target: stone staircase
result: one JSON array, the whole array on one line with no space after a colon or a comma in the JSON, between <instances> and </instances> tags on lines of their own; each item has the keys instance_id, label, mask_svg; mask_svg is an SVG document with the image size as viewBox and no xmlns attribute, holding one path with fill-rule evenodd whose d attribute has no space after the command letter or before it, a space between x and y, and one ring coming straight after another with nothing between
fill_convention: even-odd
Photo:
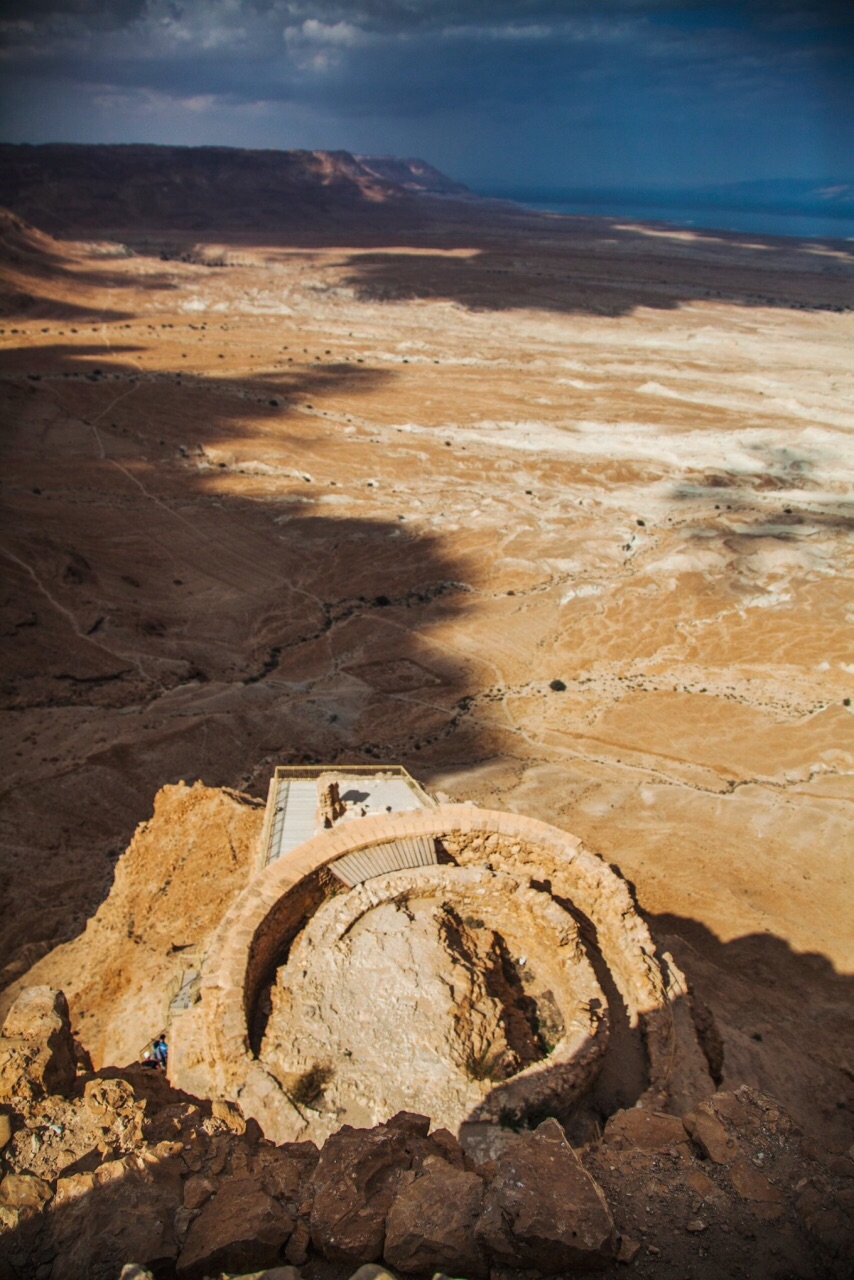
<instances>
[{"instance_id":1,"label":"stone staircase","mask_svg":"<svg viewBox=\"0 0 854 1280\"><path fill-rule=\"evenodd\" d=\"M198 964L195 968L185 969L182 973L179 989L173 997L169 1006L169 1014L189 1008L199 999L200 971Z\"/></svg>"}]
</instances>

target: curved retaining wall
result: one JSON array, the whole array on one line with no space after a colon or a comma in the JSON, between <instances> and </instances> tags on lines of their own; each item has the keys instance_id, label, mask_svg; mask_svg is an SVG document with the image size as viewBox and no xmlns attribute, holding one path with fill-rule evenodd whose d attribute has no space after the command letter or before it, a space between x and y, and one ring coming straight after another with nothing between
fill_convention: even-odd
<instances>
[{"instance_id":1,"label":"curved retaining wall","mask_svg":"<svg viewBox=\"0 0 854 1280\"><path fill-rule=\"evenodd\" d=\"M599 950L624 1001L630 1022L642 1027L648 1048L650 1096L664 1095L674 1048L669 995L647 926L638 916L626 883L576 838L534 818L466 805L447 805L367 818L341 825L314 837L265 869L241 894L222 922L203 965L199 1004L174 1020L170 1029L170 1078L174 1084L204 1096L238 1101L245 1115L255 1116L268 1136L280 1141L298 1136L307 1124L251 1049L251 1017L261 988L273 975L285 947L327 893L324 868L338 858L378 844L413 836L434 837L459 865L486 865L547 884L551 893L572 903L595 927Z\"/></svg>"}]
</instances>

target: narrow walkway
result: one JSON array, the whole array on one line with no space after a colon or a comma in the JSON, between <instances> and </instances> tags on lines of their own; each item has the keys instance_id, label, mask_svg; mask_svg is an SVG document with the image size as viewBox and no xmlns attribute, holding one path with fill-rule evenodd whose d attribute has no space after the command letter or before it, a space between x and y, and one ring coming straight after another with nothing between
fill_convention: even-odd
<instances>
[{"instance_id":1,"label":"narrow walkway","mask_svg":"<svg viewBox=\"0 0 854 1280\"><path fill-rule=\"evenodd\" d=\"M284 779L278 783L274 813L267 852L266 865L270 864L292 849L313 837L317 826L317 805L316 784L314 780Z\"/></svg>"},{"instance_id":2,"label":"narrow walkway","mask_svg":"<svg viewBox=\"0 0 854 1280\"><path fill-rule=\"evenodd\" d=\"M268 806L273 805L263 866L268 867L290 851L312 838L319 831L318 816L317 775L324 771L336 776L336 769L328 768L295 769L289 777L284 767L276 772ZM400 776L391 772L401 766L377 767L366 766L363 774L359 768L346 767L337 776L344 812L335 823L350 823L381 814L403 813L429 807L435 803L408 775ZM375 860L376 870L365 874L354 868L352 880L346 878L351 872L346 871L338 877L348 884L356 884L373 874L435 863L436 858L430 841L421 847L416 840L409 849L399 848L392 866L383 854Z\"/></svg>"}]
</instances>

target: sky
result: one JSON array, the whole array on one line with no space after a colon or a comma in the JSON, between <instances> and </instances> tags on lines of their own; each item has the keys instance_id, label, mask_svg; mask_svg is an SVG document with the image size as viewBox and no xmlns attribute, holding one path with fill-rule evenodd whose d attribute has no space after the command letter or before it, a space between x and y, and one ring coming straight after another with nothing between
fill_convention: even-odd
<instances>
[{"instance_id":1,"label":"sky","mask_svg":"<svg viewBox=\"0 0 854 1280\"><path fill-rule=\"evenodd\" d=\"M419 156L477 190L520 187L683 186L766 179L851 179L854 174L854 5L842 0L499 0L74 0L0 0L0 138L14 142L138 142L266 148L346 149L357 154Z\"/></svg>"}]
</instances>

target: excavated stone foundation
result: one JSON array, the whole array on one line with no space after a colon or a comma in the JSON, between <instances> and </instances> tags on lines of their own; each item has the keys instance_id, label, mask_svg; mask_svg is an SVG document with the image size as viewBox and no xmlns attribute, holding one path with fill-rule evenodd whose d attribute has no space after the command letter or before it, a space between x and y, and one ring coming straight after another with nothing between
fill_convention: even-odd
<instances>
[{"instance_id":1,"label":"excavated stone foundation","mask_svg":"<svg viewBox=\"0 0 854 1280\"><path fill-rule=\"evenodd\" d=\"M423 1110L438 1124L456 1131L465 1120L495 1123L520 1120L528 1108L545 1105L549 1096L567 1106L590 1086L608 1041L605 999L581 944L576 923L549 895L512 876L480 869L441 866L377 877L323 904L294 944L271 989L272 1010L259 1056L291 1100L312 1112L312 1133L325 1135L345 1123L373 1125L402 1110Z\"/></svg>"},{"instance_id":2,"label":"excavated stone foundation","mask_svg":"<svg viewBox=\"0 0 854 1280\"><path fill-rule=\"evenodd\" d=\"M695 1035L685 983L668 956L659 957L623 879L575 838L534 819L462 805L367 817L323 832L264 869L241 894L216 934L203 962L198 1003L172 1017L170 1079L193 1094L235 1101L276 1141L326 1137L343 1123L377 1124L403 1108L428 1114L483 1151L495 1126L525 1127L549 1113L583 1129L622 1105L680 1106L713 1088ZM340 859L415 838L433 840L437 864L377 874L348 889L328 870Z\"/></svg>"}]
</instances>

